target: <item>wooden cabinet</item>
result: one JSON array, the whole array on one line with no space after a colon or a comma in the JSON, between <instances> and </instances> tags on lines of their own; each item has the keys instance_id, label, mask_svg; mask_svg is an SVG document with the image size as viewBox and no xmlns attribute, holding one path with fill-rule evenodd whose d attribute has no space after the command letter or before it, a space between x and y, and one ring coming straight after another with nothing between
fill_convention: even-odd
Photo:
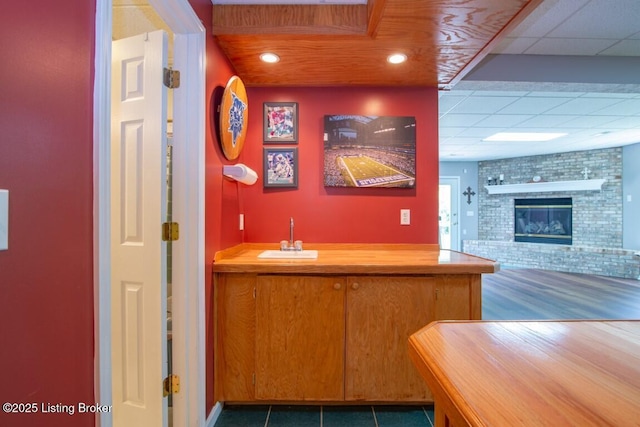
<instances>
[{"instance_id":1,"label":"wooden cabinet","mask_svg":"<svg viewBox=\"0 0 640 427\"><path fill-rule=\"evenodd\" d=\"M214 394L216 400L229 402L282 401L336 402L345 401L400 402L431 402L433 397L408 356L408 337L435 319L480 319L480 275L353 275L257 274L217 273L215 281L215 346Z\"/></svg>"},{"instance_id":2,"label":"wooden cabinet","mask_svg":"<svg viewBox=\"0 0 640 427\"><path fill-rule=\"evenodd\" d=\"M255 362L256 372L255 395L257 399L274 400L289 400L337 401L344 399L344 336L345 332L344 315L344 281L338 278L315 276L297 276L261 275L257 277L256 296L256 323Z\"/></svg>"},{"instance_id":3,"label":"wooden cabinet","mask_svg":"<svg viewBox=\"0 0 640 427\"><path fill-rule=\"evenodd\" d=\"M255 360L255 288L256 276L252 274L224 274L216 276L216 286L214 290L214 394L219 401L255 401L254 384Z\"/></svg>"},{"instance_id":4,"label":"wooden cabinet","mask_svg":"<svg viewBox=\"0 0 640 427\"><path fill-rule=\"evenodd\" d=\"M434 319L434 291L435 279L431 277L364 276L348 278L346 312L346 369L345 400L384 401L426 401L433 400L431 394L408 356L407 345L409 336Z\"/></svg>"}]
</instances>

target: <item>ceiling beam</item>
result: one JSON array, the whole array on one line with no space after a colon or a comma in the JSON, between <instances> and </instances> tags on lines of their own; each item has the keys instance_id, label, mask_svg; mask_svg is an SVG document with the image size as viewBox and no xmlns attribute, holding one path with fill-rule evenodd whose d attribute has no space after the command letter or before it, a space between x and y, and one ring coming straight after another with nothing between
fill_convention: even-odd
<instances>
[{"instance_id":1,"label":"ceiling beam","mask_svg":"<svg viewBox=\"0 0 640 427\"><path fill-rule=\"evenodd\" d=\"M238 35L277 34L282 35L293 34L316 35L366 35L368 24L368 5L341 5L326 4L322 5L213 5L213 35Z\"/></svg>"}]
</instances>

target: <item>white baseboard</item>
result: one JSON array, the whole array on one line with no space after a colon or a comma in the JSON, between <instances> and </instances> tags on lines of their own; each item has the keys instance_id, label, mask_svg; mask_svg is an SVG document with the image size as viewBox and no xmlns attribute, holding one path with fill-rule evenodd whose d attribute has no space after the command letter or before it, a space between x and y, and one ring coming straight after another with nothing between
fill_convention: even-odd
<instances>
[{"instance_id":1,"label":"white baseboard","mask_svg":"<svg viewBox=\"0 0 640 427\"><path fill-rule=\"evenodd\" d=\"M207 418L206 423L206 427L214 427L214 426L218 419L222 411L223 405L223 403L219 402L217 402L212 409L212 410Z\"/></svg>"}]
</instances>

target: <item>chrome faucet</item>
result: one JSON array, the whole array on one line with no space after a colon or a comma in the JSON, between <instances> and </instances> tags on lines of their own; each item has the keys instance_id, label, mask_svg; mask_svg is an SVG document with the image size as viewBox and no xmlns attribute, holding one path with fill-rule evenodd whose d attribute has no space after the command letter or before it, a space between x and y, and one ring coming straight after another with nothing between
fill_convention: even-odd
<instances>
[{"instance_id":1,"label":"chrome faucet","mask_svg":"<svg viewBox=\"0 0 640 427\"><path fill-rule=\"evenodd\" d=\"M290 228L289 247L295 248L294 247L294 222L293 217L290 217Z\"/></svg>"},{"instance_id":2,"label":"chrome faucet","mask_svg":"<svg viewBox=\"0 0 640 427\"><path fill-rule=\"evenodd\" d=\"M302 251L302 241L298 240L299 241L294 241L294 221L292 216L290 220L289 241L283 239L280 243L280 251Z\"/></svg>"}]
</instances>

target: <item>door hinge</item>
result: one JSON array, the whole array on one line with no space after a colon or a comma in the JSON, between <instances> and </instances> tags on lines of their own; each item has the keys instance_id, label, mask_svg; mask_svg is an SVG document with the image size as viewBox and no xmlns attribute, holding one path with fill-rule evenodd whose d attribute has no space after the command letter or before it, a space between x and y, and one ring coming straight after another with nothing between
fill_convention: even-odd
<instances>
[{"instance_id":1,"label":"door hinge","mask_svg":"<svg viewBox=\"0 0 640 427\"><path fill-rule=\"evenodd\" d=\"M162 224L162 241L177 241L179 238L179 224L176 222L166 222Z\"/></svg>"},{"instance_id":2,"label":"door hinge","mask_svg":"<svg viewBox=\"0 0 640 427\"><path fill-rule=\"evenodd\" d=\"M179 88L180 84L180 73L178 70L174 70L170 68L163 68L163 82L166 87L173 89Z\"/></svg>"},{"instance_id":3,"label":"door hinge","mask_svg":"<svg viewBox=\"0 0 640 427\"><path fill-rule=\"evenodd\" d=\"M163 380L163 396L166 397L170 395L178 393L180 390L180 381L179 376L175 375L176 374L172 374Z\"/></svg>"}]
</instances>

